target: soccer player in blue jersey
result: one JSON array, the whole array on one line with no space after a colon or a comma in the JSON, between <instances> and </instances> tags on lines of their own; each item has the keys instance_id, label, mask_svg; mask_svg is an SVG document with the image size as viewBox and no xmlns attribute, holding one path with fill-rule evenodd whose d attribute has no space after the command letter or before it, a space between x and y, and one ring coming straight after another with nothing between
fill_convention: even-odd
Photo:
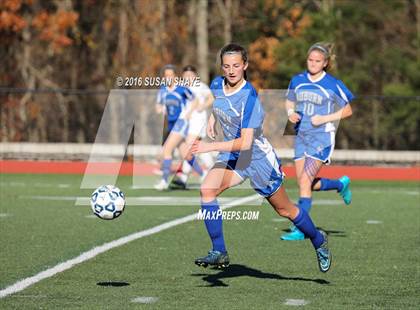
<instances>
[{"instance_id":1,"label":"soccer player in blue jersey","mask_svg":"<svg viewBox=\"0 0 420 310\"><path fill-rule=\"evenodd\" d=\"M257 192L268 200L278 214L291 220L311 241L315 249L319 267L322 272L327 272L331 264L331 253L328 247L327 236L324 232L317 229L306 211L290 201L283 186L283 176L280 159L278 159L271 145L262 133L264 112L255 89L246 79L246 70L248 66L248 58L246 50L241 46L234 44L229 44L222 48L220 55L223 77L216 77L212 82L210 87L215 98L213 105L213 111L206 130L210 138L214 139L216 135L215 128L216 119L220 124L224 135L224 142L211 142L195 141L192 147L193 154L215 151L219 152L216 162L205 178L201 186L201 204L205 225L212 242L212 248L207 255L196 259L195 264L205 267L209 265L221 268L229 266L229 259L224 240L220 210L217 198L222 192L229 188L237 185L249 178L252 186Z\"/></svg>"},{"instance_id":2,"label":"soccer player in blue jersey","mask_svg":"<svg viewBox=\"0 0 420 310\"><path fill-rule=\"evenodd\" d=\"M322 43L316 43L309 48L307 55L307 70L294 76L289 85L286 104L287 112L290 121L295 124L296 133L295 146L295 165L300 194L299 204L309 213L312 203L312 190L319 191L335 190L340 194L347 205L351 203L352 195L350 188L350 180L346 175L337 180L316 177L323 164L329 164L334 147L335 135L335 122L353 115L350 103L354 97L343 82L326 72L330 68L335 56L332 51L332 44ZM281 236L281 240L303 240L306 236L295 226L291 226L291 232Z\"/></svg>"},{"instance_id":3,"label":"soccer player in blue jersey","mask_svg":"<svg viewBox=\"0 0 420 310\"><path fill-rule=\"evenodd\" d=\"M168 189L169 184L168 179L171 171L172 157L173 152L178 146L183 159L188 155L188 150L184 140L188 132L188 120L195 106L195 101L193 93L187 88L183 86L177 86L175 82L175 67L171 65L166 65L163 70L163 75L165 79L165 85L159 90L156 108L157 112L165 112L167 120L167 133L164 134L164 140L162 153L163 159L161 164L162 178L154 187L158 190L163 190ZM203 173L194 156L190 160L192 167L199 173Z\"/></svg>"}]
</instances>

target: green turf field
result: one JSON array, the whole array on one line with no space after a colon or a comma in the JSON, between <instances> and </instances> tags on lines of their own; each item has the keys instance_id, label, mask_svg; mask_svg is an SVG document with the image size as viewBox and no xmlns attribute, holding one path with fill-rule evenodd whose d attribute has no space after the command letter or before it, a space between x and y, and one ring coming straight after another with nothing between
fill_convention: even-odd
<instances>
[{"instance_id":1,"label":"green turf field","mask_svg":"<svg viewBox=\"0 0 420 310\"><path fill-rule=\"evenodd\" d=\"M318 271L315 254L308 240L300 242L279 241L279 236L290 224L280 220L268 205L259 206L255 204L235 206L231 210L260 211L259 219L253 221L233 220L224 222L225 237L231 259L231 266L226 270L201 269L193 264L193 259L206 253L210 244L202 221L195 220L134 241L106 252L0 300L0 309L129 309L134 308L171 309L263 309L296 308L292 304L301 304L304 309L417 309L420 303L420 183L352 182L354 201L350 207L344 206L335 192L315 193L312 215L317 225L328 232L333 256L333 266L329 273L323 274ZM128 205L123 215L115 221L105 221L92 217L88 205L75 205L75 197L89 197L91 190L80 190L81 176L63 175L2 175L1 180L0 235L0 291L24 278L32 276L104 243L196 212L199 205L178 203L187 197L199 197L196 190L159 193L152 190L136 190L131 188L131 177L121 177L117 184L129 197L162 196L172 197L173 205ZM255 194L250 189L228 191L224 196L225 202ZM285 184L292 199L297 199L296 183L291 179Z\"/></svg>"}]
</instances>

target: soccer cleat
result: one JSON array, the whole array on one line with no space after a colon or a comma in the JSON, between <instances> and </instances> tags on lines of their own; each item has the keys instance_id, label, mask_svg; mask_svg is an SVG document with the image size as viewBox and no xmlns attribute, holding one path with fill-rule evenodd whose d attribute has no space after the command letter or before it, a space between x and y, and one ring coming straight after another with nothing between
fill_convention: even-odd
<instances>
[{"instance_id":1,"label":"soccer cleat","mask_svg":"<svg viewBox=\"0 0 420 310\"><path fill-rule=\"evenodd\" d=\"M350 179L348 176L344 176L339 179L339 182L341 182L343 186L342 190L339 193L343 199L346 205L348 205L351 203L352 199L352 193L350 189Z\"/></svg>"},{"instance_id":2,"label":"soccer cleat","mask_svg":"<svg viewBox=\"0 0 420 310\"><path fill-rule=\"evenodd\" d=\"M170 182L169 187L170 189L179 190L186 190L187 186L185 182L183 182L180 178L176 177Z\"/></svg>"},{"instance_id":3,"label":"soccer cleat","mask_svg":"<svg viewBox=\"0 0 420 310\"><path fill-rule=\"evenodd\" d=\"M229 257L227 253L223 253L219 251L216 251L213 250L209 251L207 256L198 258L195 260L195 264L206 268L209 264L211 266L215 266L218 268L225 268L229 266Z\"/></svg>"},{"instance_id":4,"label":"soccer cleat","mask_svg":"<svg viewBox=\"0 0 420 310\"><path fill-rule=\"evenodd\" d=\"M318 264L320 271L325 273L326 272L330 269L332 260L332 256L331 252L328 247L328 240L327 235L324 231L320 230L320 232L323 236L324 237L324 241L318 249L316 249L316 253L318 262Z\"/></svg>"},{"instance_id":5,"label":"soccer cleat","mask_svg":"<svg viewBox=\"0 0 420 310\"><path fill-rule=\"evenodd\" d=\"M281 240L290 241L304 240L305 238L305 236L296 226L292 225L290 229L292 231L289 233L283 234L280 238Z\"/></svg>"},{"instance_id":6,"label":"soccer cleat","mask_svg":"<svg viewBox=\"0 0 420 310\"><path fill-rule=\"evenodd\" d=\"M160 182L154 185L154 188L159 191L167 190L169 186L168 182L162 179Z\"/></svg>"}]
</instances>

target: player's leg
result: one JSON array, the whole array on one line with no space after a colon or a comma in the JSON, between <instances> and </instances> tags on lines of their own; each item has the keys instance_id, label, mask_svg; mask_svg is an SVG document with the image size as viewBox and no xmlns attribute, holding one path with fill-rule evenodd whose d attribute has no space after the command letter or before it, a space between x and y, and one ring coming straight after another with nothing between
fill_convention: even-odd
<instances>
[{"instance_id":1,"label":"player's leg","mask_svg":"<svg viewBox=\"0 0 420 310\"><path fill-rule=\"evenodd\" d=\"M193 168L199 174L202 180L204 179L205 173L202 169L197 160L193 157L192 159L190 155L187 159L182 162L181 171L177 171L177 172L170 185L171 188L178 189L185 189L188 178ZM185 140L187 145L191 145L200 135L204 128L202 127L206 124L206 119L202 117L198 114L193 113L189 121L187 136ZM199 154L200 157L203 154Z\"/></svg>"},{"instance_id":2,"label":"player's leg","mask_svg":"<svg viewBox=\"0 0 420 310\"><path fill-rule=\"evenodd\" d=\"M203 176L203 170L199 164L197 157L191 154L185 158L186 161L192 168L200 177ZM186 142L185 147L187 147L187 145L192 145L194 141L198 138L196 135L188 135L186 139Z\"/></svg>"},{"instance_id":3,"label":"player's leg","mask_svg":"<svg viewBox=\"0 0 420 310\"><path fill-rule=\"evenodd\" d=\"M305 157L301 160L295 161L296 170L299 189L299 197L298 204L299 208L304 209L308 215L312 206L312 184L322 165L321 161L311 157ZM283 235L281 237L282 240L290 241L303 240L305 237L304 233L298 229L295 225L291 227L291 232Z\"/></svg>"},{"instance_id":4,"label":"player's leg","mask_svg":"<svg viewBox=\"0 0 420 310\"><path fill-rule=\"evenodd\" d=\"M176 178L172 181L173 185L177 188L186 188L186 184L188 180L189 176L193 169L195 170L200 177L201 181L203 181L205 176L209 169L213 166L214 162L210 154L208 153L197 154L198 156L203 162L206 168L205 170L202 169L197 160L197 157L189 158L183 161L182 166L182 172L176 174ZM186 138L186 144L191 145L196 139L200 139L202 136L201 132L203 131L203 124L205 124L206 120L201 121L192 119L190 123L188 134Z\"/></svg>"},{"instance_id":5,"label":"player's leg","mask_svg":"<svg viewBox=\"0 0 420 310\"><path fill-rule=\"evenodd\" d=\"M312 189L315 191L323 191L336 190L342 197L346 205L350 205L352 198L352 194L350 188L350 178L345 175L338 179L320 178L315 178L312 184ZM330 132L326 133L320 133L318 139L322 140L325 145L330 145L324 149L319 155L323 158L325 164L329 164L332 153L334 149L335 141L335 136L334 132Z\"/></svg>"},{"instance_id":6,"label":"player's leg","mask_svg":"<svg viewBox=\"0 0 420 310\"><path fill-rule=\"evenodd\" d=\"M281 240L292 241L304 240L305 236L296 226L292 224L289 229L290 229L290 232L281 235L280 238ZM295 164L296 178L298 186L299 186L301 177L302 177L303 171L304 170L305 156L295 159ZM300 205L308 212L309 212L308 207L307 200L302 200L300 197L297 204Z\"/></svg>"},{"instance_id":7,"label":"player's leg","mask_svg":"<svg viewBox=\"0 0 420 310\"><path fill-rule=\"evenodd\" d=\"M222 213L217 200L217 196L221 194L225 190L241 183L244 180L232 170L217 166L216 164L215 168L211 169L205 178L201 186L200 192L201 196L201 211L204 216L204 220L206 228L212 243L212 250L210 250L207 256L197 258L194 263L205 268L209 265L220 267L227 267L229 264L229 258L227 253L223 234Z\"/></svg>"},{"instance_id":8,"label":"player's leg","mask_svg":"<svg viewBox=\"0 0 420 310\"><path fill-rule=\"evenodd\" d=\"M308 146L309 142L306 135L301 133L298 133L295 138L294 147L294 156L296 175L296 179L300 192L300 184L304 170L306 155L305 155L308 150ZM293 241L296 240L304 240L305 236L296 226L292 224L290 228L290 232L282 235L280 237L281 240ZM302 199L301 195L299 195L298 205L302 206L308 213L310 206L308 203L308 199Z\"/></svg>"},{"instance_id":9,"label":"player's leg","mask_svg":"<svg viewBox=\"0 0 420 310\"><path fill-rule=\"evenodd\" d=\"M293 223L304 235L310 239L313 246L316 251L317 258L320 271L326 272L330 269L332 256L328 246L327 236L325 232L317 229L309 215L304 209L294 205L290 200L286 192L283 187L280 187L273 195L267 198L267 199L277 213L281 216L290 219Z\"/></svg>"},{"instance_id":10,"label":"player's leg","mask_svg":"<svg viewBox=\"0 0 420 310\"><path fill-rule=\"evenodd\" d=\"M268 153L266 157L251 161L252 165L246 169L243 175L249 177L251 184L256 191L267 199L277 213L281 216L290 219L296 227L306 235L311 241L316 251L318 260L318 264L321 271L325 272L329 270L331 259L331 255L328 249L326 235L324 232L317 230L307 212L302 208L298 207L291 202L283 186L282 187L284 175L281 170L280 162L273 152L272 155Z\"/></svg>"},{"instance_id":11,"label":"player's leg","mask_svg":"<svg viewBox=\"0 0 420 310\"><path fill-rule=\"evenodd\" d=\"M163 146L162 155L163 158L161 166L162 174L162 178L159 183L155 185L155 189L160 190L164 190L168 188L168 181L171 169L172 159L172 154L175 149L184 138L180 133L172 131L167 138Z\"/></svg>"},{"instance_id":12,"label":"player's leg","mask_svg":"<svg viewBox=\"0 0 420 310\"><path fill-rule=\"evenodd\" d=\"M167 117L167 116L165 113L163 129L162 134L162 143L161 141L162 148L163 150L163 145L164 145L173 127L174 123L170 122L168 122ZM157 155L156 159L159 164L159 168L153 170L153 173L161 176L163 173L161 169L163 157L163 156L161 152Z\"/></svg>"},{"instance_id":13,"label":"player's leg","mask_svg":"<svg viewBox=\"0 0 420 310\"><path fill-rule=\"evenodd\" d=\"M197 159L197 156L192 155L189 151L192 144L196 137L187 136L186 141L181 142L178 148L180 152L183 159L181 167L178 170L171 182L170 187L172 189L186 189L187 185L187 181L190 173L194 169L199 176L203 179L206 173L201 167Z\"/></svg>"},{"instance_id":14,"label":"player's leg","mask_svg":"<svg viewBox=\"0 0 420 310\"><path fill-rule=\"evenodd\" d=\"M352 193L350 189L350 185L351 181L348 176L344 175L338 179L320 178L315 178L312 187L314 191L325 191L336 190L340 195L343 199L344 203L347 205L351 204L352 198Z\"/></svg>"},{"instance_id":15,"label":"player's leg","mask_svg":"<svg viewBox=\"0 0 420 310\"><path fill-rule=\"evenodd\" d=\"M305 159L299 164L303 164L302 172L299 181L299 191L301 203L299 204L308 214L312 206L312 184L322 166L322 161L316 158L312 157L305 157Z\"/></svg>"},{"instance_id":16,"label":"player's leg","mask_svg":"<svg viewBox=\"0 0 420 310\"><path fill-rule=\"evenodd\" d=\"M346 205L350 204L352 200L352 194L350 188L350 178L345 175L338 179L320 178L315 178L312 187L314 191L326 191L335 190L339 193Z\"/></svg>"}]
</instances>

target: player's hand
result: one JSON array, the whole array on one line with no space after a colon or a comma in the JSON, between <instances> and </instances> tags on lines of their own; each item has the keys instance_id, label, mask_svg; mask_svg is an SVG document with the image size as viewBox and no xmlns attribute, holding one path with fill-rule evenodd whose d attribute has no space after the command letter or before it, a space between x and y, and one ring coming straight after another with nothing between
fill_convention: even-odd
<instances>
[{"instance_id":1,"label":"player's hand","mask_svg":"<svg viewBox=\"0 0 420 310\"><path fill-rule=\"evenodd\" d=\"M300 121L301 117L298 113L293 113L288 117L290 118L288 118L290 122L294 124Z\"/></svg>"},{"instance_id":2,"label":"player's hand","mask_svg":"<svg viewBox=\"0 0 420 310\"><path fill-rule=\"evenodd\" d=\"M214 122L212 123L209 119L209 122L208 122L206 131L207 135L210 139L215 140L217 135L217 132L215 128L215 124Z\"/></svg>"},{"instance_id":3,"label":"player's hand","mask_svg":"<svg viewBox=\"0 0 420 310\"><path fill-rule=\"evenodd\" d=\"M315 115L311 117L311 122L313 126L319 126L325 123L324 117L321 115Z\"/></svg>"},{"instance_id":4,"label":"player's hand","mask_svg":"<svg viewBox=\"0 0 420 310\"><path fill-rule=\"evenodd\" d=\"M191 149L191 153L194 154L200 153L204 153L212 151L211 147L211 143L207 143L199 140L195 140L192 145Z\"/></svg>"},{"instance_id":5,"label":"player's hand","mask_svg":"<svg viewBox=\"0 0 420 310\"><path fill-rule=\"evenodd\" d=\"M163 105L157 104L155 106L155 110L157 114L164 114L164 110L162 106Z\"/></svg>"}]
</instances>

